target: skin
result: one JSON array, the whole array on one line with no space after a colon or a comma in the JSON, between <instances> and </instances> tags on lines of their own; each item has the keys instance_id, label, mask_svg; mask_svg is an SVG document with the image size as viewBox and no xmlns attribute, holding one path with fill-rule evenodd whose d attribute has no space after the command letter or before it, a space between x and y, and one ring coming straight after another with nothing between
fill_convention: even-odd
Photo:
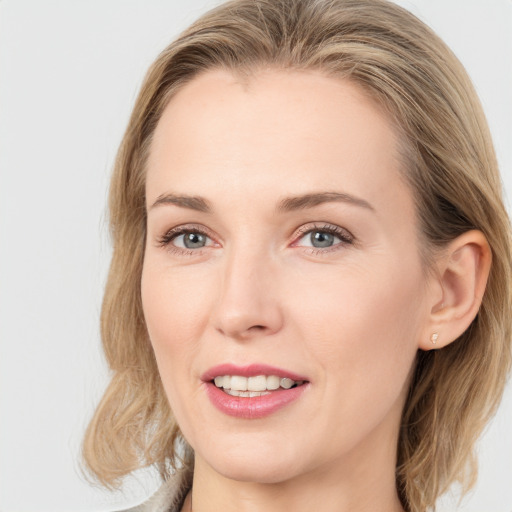
<instances>
[{"instance_id":1,"label":"skin","mask_svg":"<svg viewBox=\"0 0 512 512\"><path fill-rule=\"evenodd\" d=\"M183 434L196 453L192 499L195 511L311 511L321 502L323 511L402 511L395 488L395 456L400 417L417 349L428 344L434 315L448 309L451 295L423 269L418 247L418 231L412 194L402 178L397 136L389 120L374 101L353 84L314 72L273 70L262 71L244 83L226 71L215 70L204 73L182 88L168 105L156 129L149 156L147 172L148 233L142 280L143 309L164 388ZM214 364L270 364L308 377L308 387L299 399L265 418L251 420L227 416L215 408L208 399L200 376ZM277 209L285 198L325 192L347 194L358 200L327 201L287 211ZM205 247L185 248L182 235L167 232L177 227L205 232ZM311 232L324 233L327 226L342 230L327 248L312 247ZM193 204L161 199L168 195L203 197L211 211L198 211ZM472 262L471 250L462 249L458 261Z\"/></svg>"}]
</instances>

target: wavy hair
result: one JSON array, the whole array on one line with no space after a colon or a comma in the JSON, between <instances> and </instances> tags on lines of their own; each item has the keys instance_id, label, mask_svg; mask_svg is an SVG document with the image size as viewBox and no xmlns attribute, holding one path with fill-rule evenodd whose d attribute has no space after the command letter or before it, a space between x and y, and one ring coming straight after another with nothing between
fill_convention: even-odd
<instances>
[{"instance_id":1,"label":"wavy hair","mask_svg":"<svg viewBox=\"0 0 512 512\"><path fill-rule=\"evenodd\" d=\"M492 251L492 268L479 313L465 333L455 342L437 351L419 352L403 414L397 450L396 486L405 511L416 512L434 509L437 498L456 480L467 490L476 480L475 442L498 407L511 366L512 252L509 220L503 203L500 177L489 130L479 100L463 66L436 34L409 12L386 0L230 0L205 14L161 53L146 75L117 156L110 187L109 206L113 254L102 307L101 332L105 355L112 373L111 381L87 430L82 448L87 469L105 486L116 486L125 475L140 467L156 465L164 479L178 466L193 460L190 451L177 449L182 437L164 393L143 317L140 286L146 231L145 188L145 164L155 127L174 93L201 73L219 67L244 76L257 75L259 68L318 70L330 76L350 80L366 90L382 105L398 129L406 164L405 175L416 200L422 254L428 267L431 255L462 233L476 228L484 233Z\"/></svg>"}]
</instances>

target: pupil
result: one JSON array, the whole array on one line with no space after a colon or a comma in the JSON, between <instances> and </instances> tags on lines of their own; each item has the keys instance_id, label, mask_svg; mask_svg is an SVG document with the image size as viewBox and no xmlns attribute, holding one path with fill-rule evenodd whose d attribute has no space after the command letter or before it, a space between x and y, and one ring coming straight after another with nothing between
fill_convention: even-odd
<instances>
[{"instance_id":1,"label":"pupil","mask_svg":"<svg viewBox=\"0 0 512 512\"><path fill-rule=\"evenodd\" d=\"M184 235L184 243L185 247L190 248L199 248L204 247L205 243L205 237L202 235L198 233L188 233Z\"/></svg>"},{"instance_id":2,"label":"pupil","mask_svg":"<svg viewBox=\"0 0 512 512\"><path fill-rule=\"evenodd\" d=\"M333 245L334 239L334 234L318 231L315 232L311 233L311 242L314 247L321 248L329 247Z\"/></svg>"}]
</instances>

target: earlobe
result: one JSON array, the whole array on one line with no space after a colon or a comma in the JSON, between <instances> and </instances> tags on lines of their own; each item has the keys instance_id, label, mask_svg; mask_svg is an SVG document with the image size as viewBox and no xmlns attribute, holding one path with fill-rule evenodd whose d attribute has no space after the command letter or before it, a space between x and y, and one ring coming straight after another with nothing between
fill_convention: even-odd
<instances>
[{"instance_id":1,"label":"earlobe","mask_svg":"<svg viewBox=\"0 0 512 512\"><path fill-rule=\"evenodd\" d=\"M429 319L429 331L420 342L419 348L423 350L430 350L434 348L441 348L456 340L470 325L476 316L480 307L485 290L490 270L492 257L490 247L483 233L473 229L461 235L451 242L437 261L439 285L442 292L442 301L437 300L432 304Z\"/></svg>"}]
</instances>

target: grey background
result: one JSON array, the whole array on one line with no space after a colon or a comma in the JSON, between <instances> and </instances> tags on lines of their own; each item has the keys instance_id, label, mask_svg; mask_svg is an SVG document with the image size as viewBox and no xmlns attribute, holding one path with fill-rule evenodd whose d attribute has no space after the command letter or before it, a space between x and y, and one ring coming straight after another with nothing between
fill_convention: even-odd
<instances>
[{"instance_id":1,"label":"grey background","mask_svg":"<svg viewBox=\"0 0 512 512\"><path fill-rule=\"evenodd\" d=\"M35 512L106 511L142 501L158 484L152 472L142 472L130 479L121 492L111 494L87 483L81 474L78 461L79 446L84 428L109 377L100 352L98 325L101 297L110 254L105 218L105 204L110 168L145 70L160 50L197 16L218 2L210 0L1 0L0 5L0 491L0 510ZM508 196L512 193L512 0L412 0L400 2L438 31L465 64L481 96L492 129ZM510 385L500 411L479 445L481 473L475 492L457 509L466 512L512 512L512 389ZM438 509L443 512L456 510L454 498L447 498Z\"/></svg>"}]
</instances>

